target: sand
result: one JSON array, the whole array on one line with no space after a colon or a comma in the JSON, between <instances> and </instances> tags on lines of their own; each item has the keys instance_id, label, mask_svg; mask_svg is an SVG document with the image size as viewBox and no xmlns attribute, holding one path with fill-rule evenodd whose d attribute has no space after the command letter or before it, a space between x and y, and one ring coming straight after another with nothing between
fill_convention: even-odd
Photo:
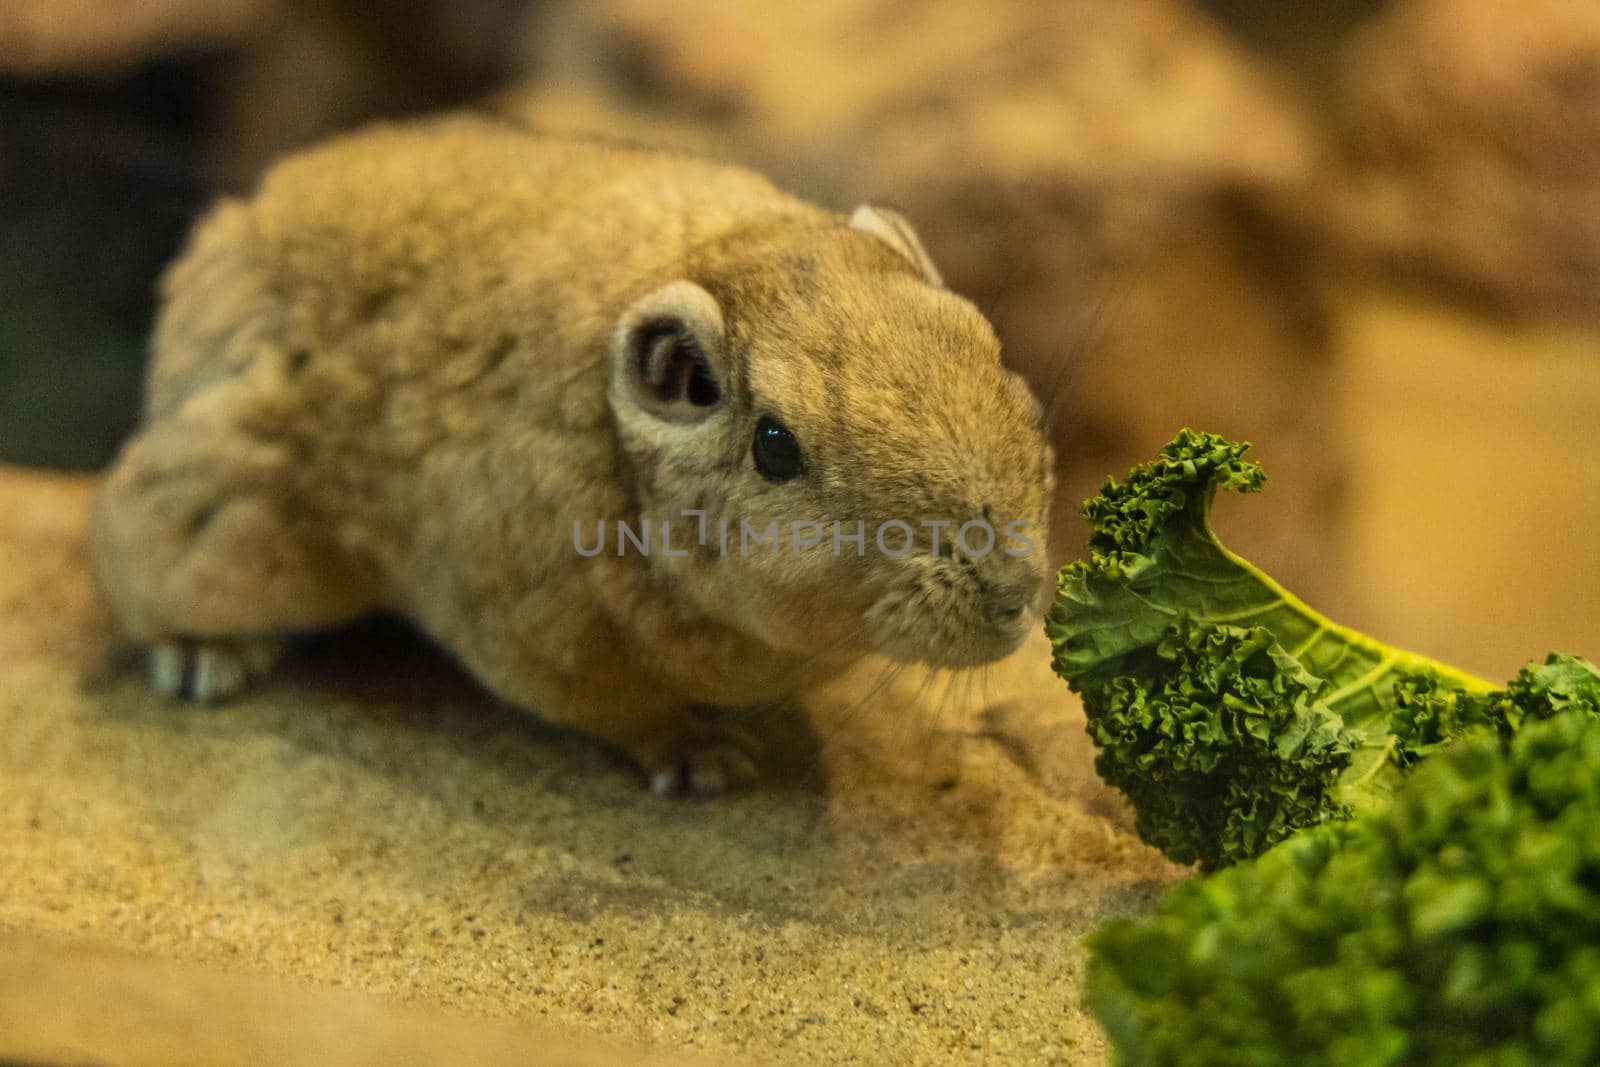
<instances>
[{"instance_id":1,"label":"sand","mask_svg":"<svg viewBox=\"0 0 1600 1067\"><path fill-rule=\"evenodd\" d=\"M114 1064L118 1067L161 1067L233 1064L314 1064L318 1067L420 1067L445 1063L497 1067L557 1064L567 1067L608 1067L621 1063L650 1067L705 1067L722 1061L700 1053L662 1053L603 1038L556 1034L536 1028L389 1003L365 994L242 975L36 936L0 933L0 1061L12 1066Z\"/></svg>"},{"instance_id":2,"label":"sand","mask_svg":"<svg viewBox=\"0 0 1600 1067\"><path fill-rule=\"evenodd\" d=\"M766 745L767 783L749 795L706 801L657 799L612 753L491 701L420 640L393 625L308 642L280 678L243 701L213 710L170 704L151 693L92 590L82 540L88 481L0 468L0 935L56 938L292 983L275 1003L301 1004L304 983L365 991L390 1004L534 1026L567 1037L598 1033L656 1048L775 1063L1103 1062L1103 1038L1080 1006L1081 936L1108 916L1146 907L1161 886L1182 874L1130 835L1126 813L1093 777L1079 707L1049 671L1042 634L1011 660L980 674L928 677L874 663L807 699L805 713L749 720ZM13 1012L31 1013L16 971L28 953L0 952ZM34 995L46 1017L66 987L43 982ZM312 1025L291 1007L281 1026Z\"/></svg>"}]
</instances>

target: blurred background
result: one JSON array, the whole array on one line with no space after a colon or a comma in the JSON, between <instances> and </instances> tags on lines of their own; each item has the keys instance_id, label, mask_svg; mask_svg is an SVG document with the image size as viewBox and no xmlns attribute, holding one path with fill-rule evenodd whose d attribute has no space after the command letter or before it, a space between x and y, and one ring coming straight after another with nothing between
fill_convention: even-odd
<instances>
[{"instance_id":1,"label":"blurred background","mask_svg":"<svg viewBox=\"0 0 1600 1067\"><path fill-rule=\"evenodd\" d=\"M1589 0L1056 0L823 0L802 4L675 0L4 0L0 5L0 462L91 471L105 463L135 423L157 278L198 213L217 196L242 193L282 153L363 122L461 106L495 109L542 130L603 133L753 164L790 189L842 210L867 199L900 207L914 219L950 282L992 317L1012 362L1048 401L1063 463L1054 552L1068 558L1082 545L1075 507L1109 473L1120 474L1186 424L1253 440L1272 480L1267 496L1227 505L1219 522L1228 541L1340 619L1499 677L1552 646L1600 657L1600 571L1594 527L1600 499L1600 6Z\"/></svg>"}]
</instances>

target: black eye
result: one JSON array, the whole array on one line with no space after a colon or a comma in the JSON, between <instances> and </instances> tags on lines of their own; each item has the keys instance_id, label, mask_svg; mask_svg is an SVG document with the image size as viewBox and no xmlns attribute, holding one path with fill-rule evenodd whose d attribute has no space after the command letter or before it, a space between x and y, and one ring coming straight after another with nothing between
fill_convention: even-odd
<instances>
[{"instance_id":1,"label":"black eye","mask_svg":"<svg viewBox=\"0 0 1600 1067\"><path fill-rule=\"evenodd\" d=\"M804 459L799 445L793 434L780 422L770 416L763 416L758 419L754 434L752 452L755 464L759 472L770 481L781 482L789 480L803 473L805 469Z\"/></svg>"}]
</instances>

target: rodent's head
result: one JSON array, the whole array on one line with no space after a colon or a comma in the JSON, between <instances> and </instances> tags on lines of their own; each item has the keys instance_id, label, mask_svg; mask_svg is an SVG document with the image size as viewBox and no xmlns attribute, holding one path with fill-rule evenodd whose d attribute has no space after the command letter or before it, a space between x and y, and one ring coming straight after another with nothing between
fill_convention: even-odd
<instances>
[{"instance_id":1,"label":"rodent's head","mask_svg":"<svg viewBox=\"0 0 1600 1067\"><path fill-rule=\"evenodd\" d=\"M651 521L650 564L666 585L700 609L780 649L815 655L875 650L895 658L956 667L988 662L1014 649L1035 623L1046 592L1045 520L1054 476L1038 403L1023 381L1001 365L998 339L975 306L945 290L910 227L892 212L863 207L848 225L776 218L701 250L684 278L645 295L624 314L614 336L610 398L641 518ZM671 531L670 556L660 542L663 521ZM776 524L776 544L759 539Z\"/></svg>"}]
</instances>

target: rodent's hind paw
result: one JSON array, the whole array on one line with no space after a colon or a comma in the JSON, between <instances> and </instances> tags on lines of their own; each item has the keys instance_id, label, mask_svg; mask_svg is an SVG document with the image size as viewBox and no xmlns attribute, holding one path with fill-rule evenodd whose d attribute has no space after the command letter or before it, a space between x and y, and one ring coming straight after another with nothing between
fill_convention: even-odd
<instances>
[{"instance_id":1,"label":"rodent's hind paw","mask_svg":"<svg viewBox=\"0 0 1600 1067\"><path fill-rule=\"evenodd\" d=\"M750 745L729 733L708 730L694 732L643 761L652 792L661 795L714 795L728 792L750 785L759 777L756 765L748 753Z\"/></svg>"},{"instance_id":2,"label":"rodent's hind paw","mask_svg":"<svg viewBox=\"0 0 1600 1067\"><path fill-rule=\"evenodd\" d=\"M177 640L158 643L150 651L149 667L152 687L165 696L205 704L217 704L237 696L271 671L281 656L283 648L282 642L270 639L241 640Z\"/></svg>"}]
</instances>

